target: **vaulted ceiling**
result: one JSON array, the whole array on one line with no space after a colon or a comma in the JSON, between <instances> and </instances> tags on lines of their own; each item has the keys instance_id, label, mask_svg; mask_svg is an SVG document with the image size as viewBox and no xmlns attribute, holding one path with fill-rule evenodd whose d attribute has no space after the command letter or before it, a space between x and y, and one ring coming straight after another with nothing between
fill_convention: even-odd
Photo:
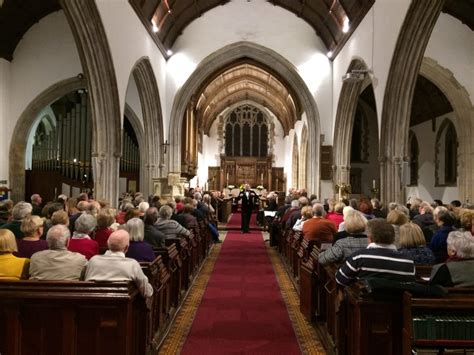
<instances>
[{"instance_id":1,"label":"vaulted ceiling","mask_svg":"<svg viewBox=\"0 0 474 355\"><path fill-rule=\"evenodd\" d=\"M266 0L277 6L283 7L308 23L322 40L328 49L334 52L334 57L347 40L373 4L375 0ZM177 38L190 23L215 7L226 4L230 0L128 0L131 4L141 21L165 56L168 49L172 47ZM0 0L0 58L12 60L14 51L21 39L31 26L47 15L61 8L58 0ZM474 0L446 0L443 11L455 17L474 30ZM344 16L348 17L350 24L350 29L346 34L342 31ZM154 20L159 30L156 34L152 29L152 20ZM262 0L246 0L250 2Z\"/></svg>"},{"instance_id":2,"label":"vaulted ceiling","mask_svg":"<svg viewBox=\"0 0 474 355\"><path fill-rule=\"evenodd\" d=\"M249 61L245 61L235 64L220 72L215 74L202 88L197 96L196 113L196 117L202 128L205 134L208 134L213 121L228 107L240 102L249 101L259 104L269 109L281 123L285 134L287 134L293 128L296 121L300 115L299 105L294 97L287 87L277 76L266 69Z\"/></svg>"}]
</instances>

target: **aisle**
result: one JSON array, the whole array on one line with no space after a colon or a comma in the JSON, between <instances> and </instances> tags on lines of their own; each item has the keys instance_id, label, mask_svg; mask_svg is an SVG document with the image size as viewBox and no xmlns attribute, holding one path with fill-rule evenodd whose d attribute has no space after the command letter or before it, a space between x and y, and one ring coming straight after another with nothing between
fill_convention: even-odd
<instances>
[{"instance_id":1,"label":"aisle","mask_svg":"<svg viewBox=\"0 0 474 355\"><path fill-rule=\"evenodd\" d=\"M300 349L284 302L260 231L253 229L250 234L241 234L240 231L229 230L226 237L190 331L181 353L184 354L300 354ZM240 214L234 214L228 225L229 229L240 226ZM252 224L255 229L255 214L252 219Z\"/></svg>"}]
</instances>

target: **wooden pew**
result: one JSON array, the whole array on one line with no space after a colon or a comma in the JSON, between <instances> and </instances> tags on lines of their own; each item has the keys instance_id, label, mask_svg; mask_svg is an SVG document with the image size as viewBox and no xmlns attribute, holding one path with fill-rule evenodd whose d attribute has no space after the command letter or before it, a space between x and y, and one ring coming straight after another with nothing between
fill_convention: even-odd
<instances>
[{"instance_id":1,"label":"wooden pew","mask_svg":"<svg viewBox=\"0 0 474 355\"><path fill-rule=\"evenodd\" d=\"M460 317L469 317L474 320L474 289L470 288L449 288L447 296L440 298L421 298L412 296L409 292L405 292L403 296L403 313L402 346L404 355L408 355L412 353L412 348L421 349L427 348L448 349L474 349L474 329L473 322L462 321ZM415 334L414 330L413 321L415 317L421 322L425 316L432 316L450 323L435 323L431 329L431 335L428 334L424 335L418 329L419 334Z\"/></svg>"},{"instance_id":2,"label":"wooden pew","mask_svg":"<svg viewBox=\"0 0 474 355\"><path fill-rule=\"evenodd\" d=\"M52 355L74 355L78 354L99 355L105 354L142 355L147 352L147 317L149 313L146 307L145 301L133 283L88 282L54 281L2 281L0 283L0 353L7 355L45 354Z\"/></svg>"},{"instance_id":3,"label":"wooden pew","mask_svg":"<svg viewBox=\"0 0 474 355\"><path fill-rule=\"evenodd\" d=\"M177 307L182 297L183 283L183 274L181 270L183 266L178 250L175 243L173 242L165 248L154 248L155 255L160 255L162 258L165 265L168 269L170 274L170 285L171 303L171 307Z\"/></svg>"},{"instance_id":4,"label":"wooden pew","mask_svg":"<svg viewBox=\"0 0 474 355\"><path fill-rule=\"evenodd\" d=\"M161 255L158 255L153 262L141 262L140 264L145 274L149 279L154 289L154 293L150 307L151 315L149 318L149 325L148 330L149 342L152 343L156 334L166 326L169 319L169 314L171 307L171 287L170 282L171 276L168 269L164 264Z\"/></svg>"}]
</instances>

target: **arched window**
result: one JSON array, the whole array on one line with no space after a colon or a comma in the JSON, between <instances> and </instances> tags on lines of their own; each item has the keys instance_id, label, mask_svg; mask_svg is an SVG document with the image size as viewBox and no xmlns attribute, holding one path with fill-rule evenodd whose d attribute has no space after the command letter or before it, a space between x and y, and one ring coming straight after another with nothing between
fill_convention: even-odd
<instances>
[{"instance_id":1,"label":"arched window","mask_svg":"<svg viewBox=\"0 0 474 355\"><path fill-rule=\"evenodd\" d=\"M416 136L413 132L410 131L409 138L409 143L410 155L409 159L410 169L410 185L418 185L418 173L419 163L418 165L419 159L419 149L418 142Z\"/></svg>"},{"instance_id":2,"label":"arched window","mask_svg":"<svg viewBox=\"0 0 474 355\"><path fill-rule=\"evenodd\" d=\"M261 110L251 105L245 104L234 109L227 117L225 125L225 154L228 156L241 156L266 157L268 153L268 129L266 117Z\"/></svg>"},{"instance_id":3,"label":"arched window","mask_svg":"<svg viewBox=\"0 0 474 355\"><path fill-rule=\"evenodd\" d=\"M436 181L436 185L456 185L457 181L457 156L458 140L455 127L452 121L446 118L441 125L436 138L436 171L435 175Z\"/></svg>"}]
</instances>

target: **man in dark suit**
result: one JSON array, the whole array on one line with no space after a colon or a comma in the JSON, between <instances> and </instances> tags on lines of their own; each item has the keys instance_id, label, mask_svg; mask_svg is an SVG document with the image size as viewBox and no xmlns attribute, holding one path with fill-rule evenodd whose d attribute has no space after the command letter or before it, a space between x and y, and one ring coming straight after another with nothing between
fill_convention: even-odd
<instances>
[{"instance_id":1,"label":"man in dark suit","mask_svg":"<svg viewBox=\"0 0 474 355\"><path fill-rule=\"evenodd\" d=\"M242 233L249 233L249 226L251 215L255 205L257 199L259 199L255 192L251 190L249 185L245 184L244 190L240 192L236 200L237 202L242 199L241 206L241 229Z\"/></svg>"}]
</instances>

